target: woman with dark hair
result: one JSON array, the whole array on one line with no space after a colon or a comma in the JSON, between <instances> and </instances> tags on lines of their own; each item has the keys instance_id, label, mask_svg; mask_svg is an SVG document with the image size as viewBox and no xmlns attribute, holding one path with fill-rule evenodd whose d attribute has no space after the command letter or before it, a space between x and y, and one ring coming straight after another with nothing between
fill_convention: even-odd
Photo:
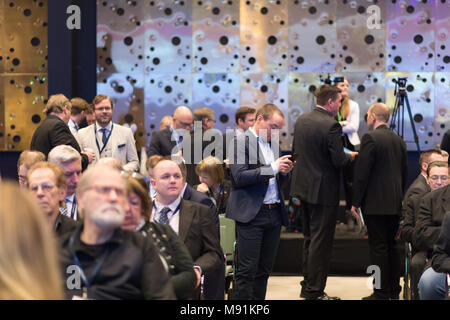
<instances>
[{"instance_id":1,"label":"woman with dark hair","mask_svg":"<svg viewBox=\"0 0 450 320\"><path fill-rule=\"evenodd\" d=\"M148 192L136 178L129 176L127 179L127 187L129 207L126 212L124 221L122 225L122 229L129 230L135 230L152 239L155 245L159 250L160 257L171 277L175 293L178 299L187 299L192 298L194 290L196 286L197 278L193 266L193 261L188 250L178 236L169 225L150 222L150 200L148 196Z\"/></svg>"}]
</instances>

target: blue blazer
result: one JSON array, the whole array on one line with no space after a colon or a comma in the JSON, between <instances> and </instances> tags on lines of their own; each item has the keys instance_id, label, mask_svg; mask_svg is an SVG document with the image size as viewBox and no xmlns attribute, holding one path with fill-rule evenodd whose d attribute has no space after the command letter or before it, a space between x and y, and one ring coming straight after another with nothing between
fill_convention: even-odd
<instances>
[{"instance_id":1,"label":"blue blazer","mask_svg":"<svg viewBox=\"0 0 450 320\"><path fill-rule=\"evenodd\" d=\"M231 178L232 186L226 210L226 217L242 223L247 223L254 219L257 214L260 210L268 188L270 178L276 178L281 205L281 216L283 225L288 225L288 215L284 203L284 199L281 184L289 181L289 175L278 174L274 175L272 170L270 164L266 163L258 143L254 140L255 144L249 142L255 138L248 138L253 134L249 132L244 135L236 136L232 141L234 149L232 156L233 162L230 161ZM266 174L271 172L273 174Z\"/></svg>"}]
</instances>

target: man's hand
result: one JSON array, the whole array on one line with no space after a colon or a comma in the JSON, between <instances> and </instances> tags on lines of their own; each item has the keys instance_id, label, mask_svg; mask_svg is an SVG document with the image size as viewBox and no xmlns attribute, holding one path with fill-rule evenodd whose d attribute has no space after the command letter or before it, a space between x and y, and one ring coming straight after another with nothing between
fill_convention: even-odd
<instances>
[{"instance_id":1,"label":"man's hand","mask_svg":"<svg viewBox=\"0 0 450 320\"><path fill-rule=\"evenodd\" d=\"M197 277L196 289L198 286L199 288L199 286L201 282L201 274L199 269L195 267L194 266L194 271Z\"/></svg>"},{"instance_id":2,"label":"man's hand","mask_svg":"<svg viewBox=\"0 0 450 320\"><path fill-rule=\"evenodd\" d=\"M294 165L294 164L289 158L292 156L290 155L286 155L279 158L275 161L275 165L278 167L278 171L283 174L285 174L291 171Z\"/></svg>"},{"instance_id":3,"label":"man's hand","mask_svg":"<svg viewBox=\"0 0 450 320\"><path fill-rule=\"evenodd\" d=\"M359 224L360 217L359 216L359 215L357 211L359 208L354 207L356 206L352 206L351 209L351 211L353 215Z\"/></svg>"},{"instance_id":4,"label":"man's hand","mask_svg":"<svg viewBox=\"0 0 450 320\"><path fill-rule=\"evenodd\" d=\"M358 152L351 152L347 153L351 156L351 161L354 161L356 157L357 155L358 157Z\"/></svg>"},{"instance_id":5,"label":"man's hand","mask_svg":"<svg viewBox=\"0 0 450 320\"><path fill-rule=\"evenodd\" d=\"M94 162L95 158L95 153L93 151L89 151L85 150L85 151L80 152L83 154L84 154L88 157L89 163L92 163L93 160Z\"/></svg>"}]
</instances>

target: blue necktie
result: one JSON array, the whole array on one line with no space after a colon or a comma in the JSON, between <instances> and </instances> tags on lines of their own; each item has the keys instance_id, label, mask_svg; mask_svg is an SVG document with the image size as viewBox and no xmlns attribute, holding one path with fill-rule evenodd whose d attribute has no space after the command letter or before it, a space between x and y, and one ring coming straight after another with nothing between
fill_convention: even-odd
<instances>
[{"instance_id":1,"label":"blue necktie","mask_svg":"<svg viewBox=\"0 0 450 320\"><path fill-rule=\"evenodd\" d=\"M102 142L104 146L105 144L107 139L106 132L106 128L103 128L99 130L102 132Z\"/></svg>"},{"instance_id":2,"label":"blue necktie","mask_svg":"<svg viewBox=\"0 0 450 320\"><path fill-rule=\"evenodd\" d=\"M171 210L171 209L167 207L163 207L165 208L161 209L160 214L159 223L165 224L169 224L168 214Z\"/></svg>"}]
</instances>

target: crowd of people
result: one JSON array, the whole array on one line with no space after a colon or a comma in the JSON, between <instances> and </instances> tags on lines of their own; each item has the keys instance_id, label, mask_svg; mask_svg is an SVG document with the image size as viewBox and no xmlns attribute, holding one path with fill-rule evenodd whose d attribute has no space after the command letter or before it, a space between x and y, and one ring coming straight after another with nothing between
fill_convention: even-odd
<instances>
[{"instance_id":1,"label":"crowd of people","mask_svg":"<svg viewBox=\"0 0 450 320\"><path fill-rule=\"evenodd\" d=\"M160 131L153 132L146 159L139 159L132 130L113 122L113 100L105 95L97 95L90 104L80 98L67 99L63 94L51 95L44 111L47 117L34 132L29 149L22 152L17 163L18 183L4 180L0 185L0 299L192 299L223 300L226 292L225 270L226 260L221 244L220 216L234 220L237 249L232 299L243 300L265 300L268 279L276 257L282 227L287 225L289 219L285 204L285 184L300 209L304 237L303 268L300 297L310 300L340 300L325 293L339 203L339 189L343 178L348 212L356 220L364 219L367 228L371 263L381 269L381 281L374 286L373 294L362 299L379 300L400 299L400 259L395 246L399 238L406 242L412 262L410 266L412 299L443 299L448 295L446 284L449 269L450 229L446 197L449 186L448 152L438 149L424 151L419 158L421 173L407 191L407 156L405 142L386 126L391 112L384 103L376 103L369 108L366 119L369 132L359 139L359 105L348 97L348 80L344 79L332 85L324 84L315 93L318 105L312 110L299 116L295 124L292 154L282 155L279 142L279 132L285 124L285 115L275 104L264 104L257 109L242 107L236 111L236 128L224 135L214 127L214 111L208 108L199 108L193 111L187 106L180 106L170 115L161 120ZM140 161L145 161L145 171L140 170Z\"/></svg>"}]
</instances>

